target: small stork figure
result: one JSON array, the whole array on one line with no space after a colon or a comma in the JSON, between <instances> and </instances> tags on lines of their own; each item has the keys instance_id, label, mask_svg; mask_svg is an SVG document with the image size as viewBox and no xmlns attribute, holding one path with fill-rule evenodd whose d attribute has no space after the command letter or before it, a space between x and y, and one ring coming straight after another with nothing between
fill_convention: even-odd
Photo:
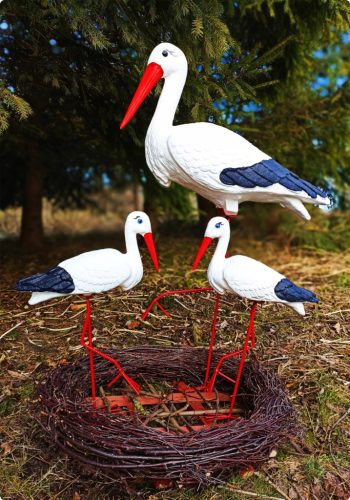
<instances>
[{"instance_id":1,"label":"small stork figure","mask_svg":"<svg viewBox=\"0 0 350 500\"><path fill-rule=\"evenodd\" d=\"M226 292L233 292L244 298L253 301L250 317L250 321L243 350L223 356L218 363L212 376L207 386L208 390L212 391L218 374L223 375L220 371L223 361L234 355L242 353L237 375L235 382L234 391L231 403L231 410L233 407L245 358L246 352L255 345L254 320L258 301L281 303L291 307L298 313L304 317L305 313L303 302L318 303L315 293L296 285L280 273L260 262L247 256L237 255L226 258L230 237L230 225L227 219L223 217L214 217L208 223L202 243L199 249L193 265L193 270L195 270L209 245L213 239L218 239L218 243L208 269L207 274L209 283L220 296ZM207 384L210 369L210 365L215 334L215 329L212 329L207 365L206 376L204 384ZM249 339L252 343L249 348Z\"/></svg>"},{"instance_id":2,"label":"small stork figure","mask_svg":"<svg viewBox=\"0 0 350 500\"><path fill-rule=\"evenodd\" d=\"M81 336L80 343L89 350L90 358L90 369L93 401L96 395L94 372L93 352L112 362L118 370L118 375L110 382L109 387L122 376L137 394L140 390L139 384L126 374L118 362L109 356L94 348L92 344L91 310L90 299L91 294L105 292L119 286L124 290L129 290L136 286L143 278L143 266L137 242L138 233L143 236L156 269L159 272L158 262L152 234L150 219L145 212L136 211L128 214L125 225L126 254L115 249L109 248L86 252L72 258L65 260L46 272L23 278L16 283L16 290L20 291L33 292L28 303L32 305L51 299L68 295L80 294L86 296L86 316ZM88 332L88 345L85 341L86 332Z\"/></svg>"},{"instance_id":3,"label":"small stork figure","mask_svg":"<svg viewBox=\"0 0 350 500\"><path fill-rule=\"evenodd\" d=\"M120 128L124 128L133 117L148 94L160 79L164 77L164 85L153 117L147 132L145 146L147 164L161 185L168 187L173 181L199 194L212 202L230 216L238 214L239 203L246 201L263 202L275 202L289 209L305 220L311 218L303 203L311 203L317 205L330 205L331 200L323 190L300 178L264 153L241 136L226 128L207 122L193 123L173 126L174 116L186 81L188 65L184 53L177 47L169 43L161 43L152 51L144 74L122 121Z\"/></svg>"}]
</instances>

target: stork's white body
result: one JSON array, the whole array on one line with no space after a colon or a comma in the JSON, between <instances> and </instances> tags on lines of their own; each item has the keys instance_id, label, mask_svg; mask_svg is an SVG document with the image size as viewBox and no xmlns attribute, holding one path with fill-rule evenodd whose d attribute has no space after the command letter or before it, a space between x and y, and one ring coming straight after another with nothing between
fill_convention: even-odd
<instances>
[{"instance_id":1,"label":"stork's white body","mask_svg":"<svg viewBox=\"0 0 350 500\"><path fill-rule=\"evenodd\" d=\"M276 202L288 208L304 219L311 219L303 204L305 202L321 205L330 205L330 199L319 196L312 198L305 190L293 191L277 183L264 187L242 187L238 185L225 185L220 180L220 173L226 168L236 168L249 167L271 158L241 136L226 128L210 123L204 122L173 126L173 120L187 76L187 61L181 50L170 44L160 44L151 54L149 63L161 64L160 55L162 47L166 47L175 59L176 69L168 68L170 54L162 66L164 73L164 85L152 120L148 129L145 144L146 159L148 166L159 182L166 187L175 182L199 194L213 202L218 207L224 209L226 214L237 214L240 203L245 201Z\"/></svg>"},{"instance_id":2,"label":"stork's white body","mask_svg":"<svg viewBox=\"0 0 350 500\"><path fill-rule=\"evenodd\" d=\"M232 292L244 298L254 301L260 301L273 302L285 304L291 307L301 315L305 315L305 310L302 302L289 302L281 300L275 293L274 289L278 282L285 278L285 276L262 263L246 256L241 255L237 255L232 257L226 258L220 264L214 257L208 269L208 279L212 287L219 293Z\"/></svg>"},{"instance_id":3,"label":"stork's white body","mask_svg":"<svg viewBox=\"0 0 350 500\"><path fill-rule=\"evenodd\" d=\"M106 248L81 254L72 258L63 261L57 265L66 270L74 280L75 290L68 295L79 294L88 294L105 292L113 289L119 286L125 290L129 290L138 284L141 280L143 276L143 268L141 258L139 252L129 253L124 254L117 250L110 248ZM33 292L29 302L31 305L57 297L61 297L66 294L51 292Z\"/></svg>"},{"instance_id":4,"label":"stork's white body","mask_svg":"<svg viewBox=\"0 0 350 500\"><path fill-rule=\"evenodd\" d=\"M74 290L67 293L61 293L54 291L45 291L33 292L29 301L31 305L57 297L61 297L65 295L82 294L89 294L105 292L114 288L120 287L124 290L128 290L134 287L142 280L143 274L143 267L140 253L137 241L137 234L144 234L151 231L151 226L148 216L142 212L132 212L128 217L125 226L125 233L126 253L122 253L116 249L110 248L103 249L87 252L60 262L56 267L64 269L68 273L70 282L74 284ZM143 224L139 225L137 221L141 219Z\"/></svg>"},{"instance_id":5,"label":"stork's white body","mask_svg":"<svg viewBox=\"0 0 350 500\"><path fill-rule=\"evenodd\" d=\"M209 238L218 238L218 242L209 266L207 273L209 283L217 293L224 294L227 292L234 293L244 298L254 301L261 301L281 303L289 306L301 315L305 315L305 310L302 302L294 302L283 300L275 294L275 286L283 279L287 279L285 276L264 264L256 260L246 256L238 255L226 258L230 237L230 229L228 221L221 217L214 217L208 224L205 236ZM220 224L219 229L214 224Z\"/></svg>"},{"instance_id":6,"label":"stork's white body","mask_svg":"<svg viewBox=\"0 0 350 500\"><path fill-rule=\"evenodd\" d=\"M237 214L240 203L247 201L271 203L279 203L305 219L310 219L310 217L302 202L327 205L328 201L318 195L314 200L304 191L293 192L278 183L265 187L246 188L239 186L224 185L219 179L220 174L224 168L239 168L252 165L271 158L237 134L227 129L210 123L201 122L186 125L172 126L167 129L160 126L151 125L146 136L146 160L150 169L160 183L165 187L169 187L171 182L175 182L199 194L210 201L230 215Z\"/></svg>"}]
</instances>

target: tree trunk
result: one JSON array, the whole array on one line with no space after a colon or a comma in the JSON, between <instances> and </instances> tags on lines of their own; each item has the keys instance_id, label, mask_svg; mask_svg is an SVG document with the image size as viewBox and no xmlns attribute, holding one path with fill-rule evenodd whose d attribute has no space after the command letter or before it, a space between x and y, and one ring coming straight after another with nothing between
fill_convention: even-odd
<instances>
[{"instance_id":1,"label":"tree trunk","mask_svg":"<svg viewBox=\"0 0 350 500\"><path fill-rule=\"evenodd\" d=\"M152 197L147 191L147 189L145 189L144 194L144 206L143 210L146 212L150 219L152 224L152 231L155 233L158 227L159 220L158 219L158 215L157 204L153 195Z\"/></svg>"},{"instance_id":2,"label":"tree trunk","mask_svg":"<svg viewBox=\"0 0 350 500\"><path fill-rule=\"evenodd\" d=\"M199 212L199 225L204 228L205 228L210 218L214 217L221 214L214 204L208 200L204 198L199 195L197 195L197 200Z\"/></svg>"},{"instance_id":3,"label":"tree trunk","mask_svg":"<svg viewBox=\"0 0 350 500\"><path fill-rule=\"evenodd\" d=\"M34 146L28 150L28 162L25 169L24 190L21 225L21 244L27 252L33 252L38 250L43 246L44 240L44 235L42 217L43 176L43 172L38 149Z\"/></svg>"},{"instance_id":4,"label":"tree trunk","mask_svg":"<svg viewBox=\"0 0 350 500\"><path fill-rule=\"evenodd\" d=\"M138 181L138 180L135 179L133 182L132 186L133 192L134 210L138 211L142 210L141 198L140 193L140 185Z\"/></svg>"}]
</instances>

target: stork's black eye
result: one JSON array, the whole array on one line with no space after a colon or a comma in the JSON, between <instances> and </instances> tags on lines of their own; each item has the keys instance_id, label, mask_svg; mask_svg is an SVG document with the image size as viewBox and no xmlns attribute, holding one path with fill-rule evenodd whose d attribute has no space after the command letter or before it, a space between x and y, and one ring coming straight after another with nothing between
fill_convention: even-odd
<instances>
[{"instance_id":1,"label":"stork's black eye","mask_svg":"<svg viewBox=\"0 0 350 500\"><path fill-rule=\"evenodd\" d=\"M220 222L215 224L215 228L219 229L221 227L222 223Z\"/></svg>"},{"instance_id":2,"label":"stork's black eye","mask_svg":"<svg viewBox=\"0 0 350 500\"><path fill-rule=\"evenodd\" d=\"M168 55L168 51L167 50L163 50L162 55L164 56L162 57L167 57Z\"/></svg>"},{"instance_id":3,"label":"stork's black eye","mask_svg":"<svg viewBox=\"0 0 350 500\"><path fill-rule=\"evenodd\" d=\"M138 218L137 222L139 223L137 224L142 224L143 222L144 221L140 218Z\"/></svg>"}]
</instances>

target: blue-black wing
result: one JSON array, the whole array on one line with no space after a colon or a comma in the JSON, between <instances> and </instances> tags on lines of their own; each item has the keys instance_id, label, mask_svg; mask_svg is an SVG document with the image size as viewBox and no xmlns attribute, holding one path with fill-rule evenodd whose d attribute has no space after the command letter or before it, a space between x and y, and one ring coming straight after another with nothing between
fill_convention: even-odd
<instances>
[{"instance_id":1,"label":"blue-black wing","mask_svg":"<svg viewBox=\"0 0 350 500\"><path fill-rule=\"evenodd\" d=\"M49 270L45 273L36 274L20 280L16 283L16 290L20 291L41 292L50 291L64 294L74 292L75 286L72 277L66 270L58 266Z\"/></svg>"},{"instance_id":2,"label":"blue-black wing","mask_svg":"<svg viewBox=\"0 0 350 500\"><path fill-rule=\"evenodd\" d=\"M225 168L220 174L220 180L223 184L230 185L237 185L246 188L263 187L267 187L277 183L293 191L304 191L312 198L319 196L323 198L327 198L327 193L307 181L302 179L272 159L268 159L247 167L235 168Z\"/></svg>"},{"instance_id":3,"label":"blue-black wing","mask_svg":"<svg viewBox=\"0 0 350 500\"><path fill-rule=\"evenodd\" d=\"M286 278L284 278L278 282L274 289L276 296L282 300L289 302L311 302L318 303L318 300L314 292L308 290L298 286Z\"/></svg>"}]
</instances>

